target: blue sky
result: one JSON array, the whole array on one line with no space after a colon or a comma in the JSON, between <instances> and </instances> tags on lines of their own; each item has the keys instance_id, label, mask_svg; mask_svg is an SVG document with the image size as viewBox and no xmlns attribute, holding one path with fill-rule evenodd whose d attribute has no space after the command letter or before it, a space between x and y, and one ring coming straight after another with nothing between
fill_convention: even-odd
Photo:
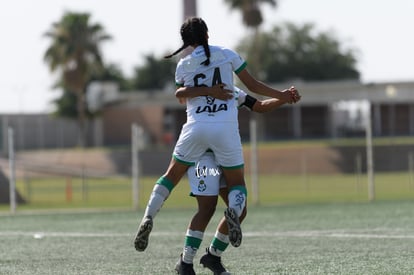
<instances>
[{"instance_id":1,"label":"blue sky","mask_svg":"<svg viewBox=\"0 0 414 275\"><path fill-rule=\"evenodd\" d=\"M1 80L0 91L0 113L20 113L46 112L53 110L50 101L60 93L50 89L56 76L51 75L43 61L42 56L50 41L41 36L50 28L52 23L60 19L64 11L87 12L92 13L92 22L101 23L114 40L106 43L102 49L107 62L119 64L126 75L130 76L134 66L142 64L142 58L145 54L154 53L158 55L174 50L180 46L179 28L182 22L182 0L121 1L105 0L13 0L0 3L0 32L2 39L0 58L2 65L0 69ZM274 9L267 5L263 6L265 22L263 29L267 30L273 25L288 21L298 24L313 23L316 31L331 31L345 47L355 49L358 57L358 68L361 73L363 82L414 81L414 37L411 30L414 25L414 0L349 0L345 1L319 0L279 0L278 8ZM224 4L224 0L198 0L198 14L206 20L210 31L210 43L233 48L246 32L239 13L231 10Z\"/></svg>"}]
</instances>

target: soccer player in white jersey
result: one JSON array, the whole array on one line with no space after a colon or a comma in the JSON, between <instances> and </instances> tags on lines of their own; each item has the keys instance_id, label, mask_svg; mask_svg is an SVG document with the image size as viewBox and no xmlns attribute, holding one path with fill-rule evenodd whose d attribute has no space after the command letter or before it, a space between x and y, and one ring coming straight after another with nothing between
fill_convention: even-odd
<instances>
[{"instance_id":1,"label":"soccer player in white jersey","mask_svg":"<svg viewBox=\"0 0 414 275\"><path fill-rule=\"evenodd\" d=\"M192 196L196 197L198 205L198 209L189 224L185 238L183 251L179 260L176 265L175 269L178 274L195 274L193 267L193 260L202 242L205 230L215 211L219 194L227 206L228 204L228 191L227 186L222 175L222 169L215 160L214 153L209 150L200 159L196 164L188 169L187 174ZM201 257L200 262L203 266L210 269L215 274L229 274L221 262L221 255L228 246L229 242L228 233L225 219L221 219L213 239L205 254ZM237 102L239 109L243 107L249 110L261 113L270 111L284 104L284 102L276 99L269 99L261 101L247 94L242 90L235 87L233 95ZM178 90L191 90L191 88L183 87ZM240 223L245 216L245 212L240 217Z\"/></svg>"},{"instance_id":2,"label":"soccer player in white jersey","mask_svg":"<svg viewBox=\"0 0 414 275\"><path fill-rule=\"evenodd\" d=\"M291 104L297 100L297 92L295 88L282 91L276 90L253 78L246 69L246 63L238 54L228 49L208 45L208 27L202 19L193 17L186 20L180 30L183 46L167 58L175 55L189 46L195 48L193 52L178 63L176 71L176 86L201 87L213 87L217 89L198 89L190 93L177 90L176 98L187 98L187 121L183 126L181 133L175 147L170 164L165 173L156 183L149 200L143 218L140 223L134 244L137 251L144 251L148 245L149 235L153 226L153 219L173 189L186 172L189 166L193 166L209 148L214 152L217 162L221 165L225 179L229 189L229 205L224 214L227 222L230 243L237 248L242 242L242 233L239 219L245 209L246 197L247 193L243 173L244 162L237 120L237 104L230 94L224 92L220 93L220 87L233 88L233 71L251 92L278 99Z\"/></svg>"}]
</instances>

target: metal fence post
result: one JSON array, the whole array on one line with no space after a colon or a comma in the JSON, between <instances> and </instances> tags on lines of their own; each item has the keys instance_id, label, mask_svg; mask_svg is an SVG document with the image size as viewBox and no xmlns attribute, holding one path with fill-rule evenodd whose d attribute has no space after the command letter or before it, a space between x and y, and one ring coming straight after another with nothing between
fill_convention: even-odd
<instances>
[{"instance_id":1,"label":"metal fence post","mask_svg":"<svg viewBox=\"0 0 414 275\"><path fill-rule=\"evenodd\" d=\"M9 182L9 188L10 210L13 215L16 211L16 207L17 203L16 202L15 181L15 165L14 144L14 132L13 130L10 126L8 129L8 142L9 162L10 173Z\"/></svg>"},{"instance_id":2,"label":"metal fence post","mask_svg":"<svg viewBox=\"0 0 414 275\"><path fill-rule=\"evenodd\" d=\"M139 156L139 150L142 148L143 144L143 129L135 123L133 124L132 125L132 137L131 135L132 143L132 147L131 151L132 157L132 196L133 208L138 210L139 206L139 173L140 169Z\"/></svg>"},{"instance_id":3,"label":"metal fence post","mask_svg":"<svg viewBox=\"0 0 414 275\"><path fill-rule=\"evenodd\" d=\"M250 171L251 177L251 181L253 200L253 204L258 206L259 202L259 191L258 178L258 174L257 161L258 163L257 154L257 124L256 119L253 115L250 121L250 137L251 155L251 159L250 163L251 167Z\"/></svg>"}]
</instances>

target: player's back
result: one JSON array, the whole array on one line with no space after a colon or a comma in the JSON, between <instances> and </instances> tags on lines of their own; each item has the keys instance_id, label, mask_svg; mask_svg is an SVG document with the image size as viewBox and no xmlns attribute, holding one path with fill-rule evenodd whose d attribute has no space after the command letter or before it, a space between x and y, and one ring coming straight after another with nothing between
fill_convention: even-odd
<instances>
[{"instance_id":1,"label":"player's back","mask_svg":"<svg viewBox=\"0 0 414 275\"><path fill-rule=\"evenodd\" d=\"M212 86L216 84L223 83L228 87L233 87L233 71L235 70L234 59L237 59L238 55L234 52L228 49L216 46L210 46L210 64L207 66L202 63L207 59L203 46L199 46L190 54L181 60L177 66L176 81L185 86Z\"/></svg>"}]
</instances>

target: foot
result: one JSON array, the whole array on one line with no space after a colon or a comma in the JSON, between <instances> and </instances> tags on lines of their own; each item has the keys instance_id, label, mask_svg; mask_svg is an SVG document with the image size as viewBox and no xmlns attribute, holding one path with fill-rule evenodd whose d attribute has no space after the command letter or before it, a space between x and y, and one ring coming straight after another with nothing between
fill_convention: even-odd
<instances>
[{"instance_id":1,"label":"foot","mask_svg":"<svg viewBox=\"0 0 414 275\"><path fill-rule=\"evenodd\" d=\"M224 213L227 222L229 234L229 240L233 247L239 247L241 243L242 239L242 233L240 225L239 219L236 212L233 208L227 208Z\"/></svg>"},{"instance_id":2,"label":"foot","mask_svg":"<svg viewBox=\"0 0 414 275\"><path fill-rule=\"evenodd\" d=\"M148 245L149 235L151 231L153 226L153 222L151 217L149 216L145 216L140 225L136 236L134 241L135 249L140 252L145 250Z\"/></svg>"},{"instance_id":3,"label":"foot","mask_svg":"<svg viewBox=\"0 0 414 275\"><path fill-rule=\"evenodd\" d=\"M196 274L193 268L193 264L189 264L182 261L182 255L176 264L175 268L175 272L176 270L177 274L184 275L196 275Z\"/></svg>"},{"instance_id":4,"label":"foot","mask_svg":"<svg viewBox=\"0 0 414 275\"><path fill-rule=\"evenodd\" d=\"M200 260L200 264L204 267L210 269L214 274L215 275L228 275L232 274L228 272L227 271L221 262L221 257L211 255L207 247L206 252L206 254L201 257Z\"/></svg>"}]
</instances>

